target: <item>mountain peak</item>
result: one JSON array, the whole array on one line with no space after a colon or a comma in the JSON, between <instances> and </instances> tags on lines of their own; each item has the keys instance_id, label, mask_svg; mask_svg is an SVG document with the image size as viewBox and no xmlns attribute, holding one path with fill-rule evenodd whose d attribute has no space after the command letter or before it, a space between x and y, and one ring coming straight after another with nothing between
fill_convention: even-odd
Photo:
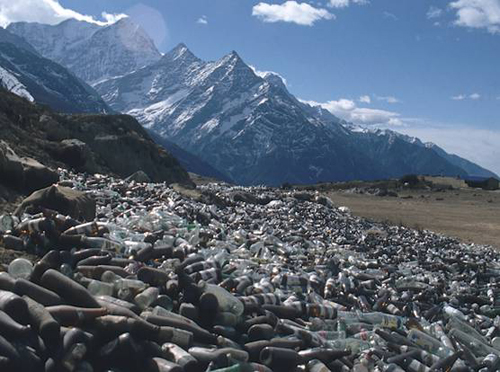
<instances>
[{"instance_id":1,"label":"mountain peak","mask_svg":"<svg viewBox=\"0 0 500 372\"><path fill-rule=\"evenodd\" d=\"M222 58L219 62L220 65L231 66L231 67L236 68L236 67L246 69L250 69L250 68L242 59L237 52L233 50L233 51L228 54Z\"/></svg>"},{"instance_id":2,"label":"mountain peak","mask_svg":"<svg viewBox=\"0 0 500 372\"><path fill-rule=\"evenodd\" d=\"M183 43L179 43L176 47L162 57L161 61L165 62L180 61L188 61L192 62L200 60L189 50L189 48Z\"/></svg>"},{"instance_id":3,"label":"mountain peak","mask_svg":"<svg viewBox=\"0 0 500 372\"><path fill-rule=\"evenodd\" d=\"M243 61L237 52L233 50L225 57L223 59L228 61L235 62L243 62Z\"/></svg>"}]
</instances>

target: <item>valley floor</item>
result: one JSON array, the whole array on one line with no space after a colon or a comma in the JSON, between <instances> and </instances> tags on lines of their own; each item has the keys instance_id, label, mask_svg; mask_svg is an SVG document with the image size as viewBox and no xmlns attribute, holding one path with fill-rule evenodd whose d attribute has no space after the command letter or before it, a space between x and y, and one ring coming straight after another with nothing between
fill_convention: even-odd
<instances>
[{"instance_id":1,"label":"valley floor","mask_svg":"<svg viewBox=\"0 0 500 372\"><path fill-rule=\"evenodd\" d=\"M398 192L398 197L384 197L340 191L327 192L327 194L337 206L348 206L354 215L382 222L388 222L392 224L401 224L408 227L420 229L427 229L450 236L454 236L465 242L490 245L500 250L500 191L486 191L474 189L458 189L445 191L407 190Z\"/></svg>"}]
</instances>

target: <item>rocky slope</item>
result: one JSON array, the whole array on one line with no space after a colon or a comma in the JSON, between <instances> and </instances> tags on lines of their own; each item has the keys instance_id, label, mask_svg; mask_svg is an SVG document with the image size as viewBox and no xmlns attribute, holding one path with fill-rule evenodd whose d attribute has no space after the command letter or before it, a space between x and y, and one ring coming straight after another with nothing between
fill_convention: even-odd
<instances>
[{"instance_id":1,"label":"rocky slope","mask_svg":"<svg viewBox=\"0 0 500 372\"><path fill-rule=\"evenodd\" d=\"M113 174L126 177L142 169L154 182L180 183L191 184L188 174L171 154L155 143L137 121L130 116L120 115L60 115L44 107L31 104L24 99L5 91L0 91L0 138L13 148L18 155L32 158L52 168L62 167L74 169L83 172Z\"/></svg>"},{"instance_id":2,"label":"rocky slope","mask_svg":"<svg viewBox=\"0 0 500 372\"><path fill-rule=\"evenodd\" d=\"M9 25L7 30L24 38L42 55L64 66L70 70L77 76L90 84L112 77L126 74L159 60L161 56L154 43L144 30L129 18L125 18L111 25L103 27L97 25L71 19L54 26L35 23L20 22Z\"/></svg>"},{"instance_id":3,"label":"rocky slope","mask_svg":"<svg viewBox=\"0 0 500 372\"><path fill-rule=\"evenodd\" d=\"M342 121L324 110L301 103L291 94L278 76L269 73L265 78L259 77L234 51L217 62L204 62L191 53L182 43L156 63L132 73L95 85L96 89L113 109L133 115L146 127L205 160L214 167L226 173L239 184L313 183L320 181L333 181L395 177L410 173L465 175L465 171L447 161L431 150L403 140L371 133L358 133L345 128Z\"/></svg>"},{"instance_id":4,"label":"rocky slope","mask_svg":"<svg viewBox=\"0 0 500 372\"><path fill-rule=\"evenodd\" d=\"M0 29L0 86L30 101L50 106L57 111L69 113L105 113L111 111L95 90L69 72L68 70L56 63L41 56L25 41L3 29Z\"/></svg>"}]
</instances>

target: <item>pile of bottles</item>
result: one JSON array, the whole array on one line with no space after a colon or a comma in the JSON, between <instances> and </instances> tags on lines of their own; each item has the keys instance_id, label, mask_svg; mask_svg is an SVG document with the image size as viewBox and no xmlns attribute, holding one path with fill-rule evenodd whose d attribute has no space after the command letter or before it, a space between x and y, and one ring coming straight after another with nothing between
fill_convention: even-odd
<instances>
[{"instance_id":1,"label":"pile of bottles","mask_svg":"<svg viewBox=\"0 0 500 372\"><path fill-rule=\"evenodd\" d=\"M142 184L100 175L83 175L61 172L62 183L93 195L99 205L95 221L84 223L45 208L20 216L0 215L0 246L41 256L37 262L18 257L0 271L0 371L61 371L76 372L109 371L187 371L360 371L500 371L500 262L493 248L466 244L429 232L371 222L352 216L346 208L336 208L329 199L318 194L259 187L244 188L221 184L202 185L198 190L205 198L192 198L164 184Z\"/></svg>"}]
</instances>

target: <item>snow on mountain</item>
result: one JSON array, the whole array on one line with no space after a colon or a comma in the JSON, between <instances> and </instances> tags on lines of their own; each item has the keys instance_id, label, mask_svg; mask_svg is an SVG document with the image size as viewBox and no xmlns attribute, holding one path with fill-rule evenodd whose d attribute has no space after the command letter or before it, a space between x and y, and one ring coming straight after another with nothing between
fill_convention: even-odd
<instances>
[{"instance_id":1,"label":"snow on mountain","mask_svg":"<svg viewBox=\"0 0 500 372\"><path fill-rule=\"evenodd\" d=\"M162 57L152 40L143 29L129 18L124 18L109 26L101 26L71 19L54 26L44 24L20 22L9 25L7 30L27 40L41 55L66 67L83 80L91 84L113 77L124 75L157 61Z\"/></svg>"},{"instance_id":2,"label":"snow on mountain","mask_svg":"<svg viewBox=\"0 0 500 372\"><path fill-rule=\"evenodd\" d=\"M2 41L9 38L0 37L0 85L13 93L30 101L48 105L57 111L73 113L104 113L112 111L93 89L85 83L77 78L60 65L40 56L36 51L22 43L16 42L16 44Z\"/></svg>"},{"instance_id":3,"label":"snow on mountain","mask_svg":"<svg viewBox=\"0 0 500 372\"><path fill-rule=\"evenodd\" d=\"M31 102L34 102L34 99L27 89L26 86L21 83L15 73L12 72L0 66L0 82L3 88L21 97L26 99Z\"/></svg>"},{"instance_id":4,"label":"snow on mountain","mask_svg":"<svg viewBox=\"0 0 500 372\"><path fill-rule=\"evenodd\" d=\"M157 62L129 74L96 84L95 88L113 109L135 116L144 126L184 149L198 156L215 168L227 174L238 183L247 184L313 183L322 180L370 179L400 176L406 173L434 173L465 174L460 168L451 164L432 151L388 132L373 133L369 132L358 133L347 128L346 123L320 107L313 107L296 99L287 89L281 78L273 74L258 75L234 51L216 62L205 62L196 57L184 44L180 44ZM420 156L423 161L415 161Z\"/></svg>"}]
</instances>

